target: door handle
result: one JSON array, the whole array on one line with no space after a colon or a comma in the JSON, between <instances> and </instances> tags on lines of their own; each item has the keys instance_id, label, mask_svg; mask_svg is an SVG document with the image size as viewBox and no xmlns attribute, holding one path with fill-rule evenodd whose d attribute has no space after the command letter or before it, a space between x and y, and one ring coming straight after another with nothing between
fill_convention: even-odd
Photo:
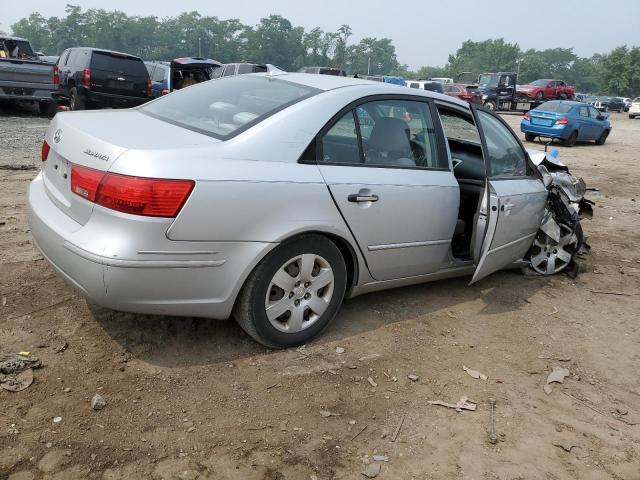
<instances>
[{"instance_id":1,"label":"door handle","mask_svg":"<svg viewBox=\"0 0 640 480\"><path fill-rule=\"evenodd\" d=\"M368 202L377 202L380 198L376 195L366 195L354 194L350 194L348 197L348 201L351 202L355 203Z\"/></svg>"}]
</instances>

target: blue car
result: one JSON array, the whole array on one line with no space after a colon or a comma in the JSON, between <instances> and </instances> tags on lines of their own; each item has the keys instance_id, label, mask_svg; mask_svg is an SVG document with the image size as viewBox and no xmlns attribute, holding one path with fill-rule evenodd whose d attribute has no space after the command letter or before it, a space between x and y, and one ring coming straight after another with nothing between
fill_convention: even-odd
<instances>
[{"instance_id":1,"label":"blue car","mask_svg":"<svg viewBox=\"0 0 640 480\"><path fill-rule=\"evenodd\" d=\"M222 72L221 63L211 59L196 57L182 57L169 62L155 62L149 61L145 63L151 79L152 85L152 97L155 98L168 94L175 90L198 83L220 77Z\"/></svg>"},{"instance_id":2,"label":"blue car","mask_svg":"<svg viewBox=\"0 0 640 480\"><path fill-rule=\"evenodd\" d=\"M561 140L566 147L571 147L578 141L595 141L599 146L604 144L612 129L609 119L609 114L600 112L594 107L580 102L559 100L546 102L525 114L521 124L521 130L525 135L526 141L532 141L537 137L548 137Z\"/></svg>"}]
</instances>

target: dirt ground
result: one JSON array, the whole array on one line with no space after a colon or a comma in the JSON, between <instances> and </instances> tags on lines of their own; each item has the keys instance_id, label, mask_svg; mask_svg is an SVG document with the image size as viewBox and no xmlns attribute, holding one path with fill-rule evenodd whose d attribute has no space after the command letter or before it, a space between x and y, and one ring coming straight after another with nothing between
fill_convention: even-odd
<instances>
[{"instance_id":1,"label":"dirt ground","mask_svg":"<svg viewBox=\"0 0 640 480\"><path fill-rule=\"evenodd\" d=\"M583 224L593 251L581 264L583 271L575 281L564 275L548 278L524 276L519 272L499 272L469 288L464 278L371 294L346 302L339 316L322 337L301 349L269 351L247 338L233 322L123 314L90 305L52 271L31 242L26 220L25 193L29 182L37 173L40 145L48 120L11 109L0 115L0 353L30 351L44 363L31 387L17 394L0 389L0 479L241 479L245 480L358 479L378 454L379 479L467 479L490 480L541 479L640 479L640 277L640 120L632 121L623 114L612 114L613 133L605 147L583 144L570 149L559 147L561 159L598 191L589 195L597 203L594 219ZM572 373L547 396L542 389L553 366L566 367ZM432 399L456 403L463 395L477 402L477 410L459 412L427 403ZM495 399L496 446L488 443L491 399ZM98 392L108 401L103 411L92 411L89 401ZM463 371L463 365L488 375L488 381L476 380ZM520 117L505 117L516 128Z\"/></svg>"}]
</instances>

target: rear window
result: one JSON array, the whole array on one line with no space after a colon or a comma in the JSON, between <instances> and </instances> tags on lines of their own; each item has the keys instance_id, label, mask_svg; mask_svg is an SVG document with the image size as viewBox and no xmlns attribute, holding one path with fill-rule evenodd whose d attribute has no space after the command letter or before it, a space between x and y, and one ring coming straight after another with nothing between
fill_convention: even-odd
<instances>
[{"instance_id":1,"label":"rear window","mask_svg":"<svg viewBox=\"0 0 640 480\"><path fill-rule=\"evenodd\" d=\"M119 55L111 53L94 51L91 60L91 68L93 69L120 73L139 76L148 76L147 70L142 60L138 58L134 57Z\"/></svg>"},{"instance_id":2,"label":"rear window","mask_svg":"<svg viewBox=\"0 0 640 480\"><path fill-rule=\"evenodd\" d=\"M560 114L568 113L572 109L574 105L565 103L557 102L547 102L533 110L537 111L553 113L562 113Z\"/></svg>"},{"instance_id":3,"label":"rear window","mask_svg":"<svg viewBox=\"0 0 640 480\"><path fill-rule=\"evenodd\" d=\"M343 70L332 68L321 68L319 72L320 74L338 76L346 76L345 72Z\"/></svg>"},{"instance_id":4,"label":"rear window","mask_svg":"<svg viewBox=\"0 0 640 480\"><path fill-rule=\"evenodd\" d=\"M224 140L238 134L283 109L320 92L318 89L275 78L241 75L214 80L168 95L141 107L139 111L153 117L172 124Z\"/></svg>"}]
</instances>

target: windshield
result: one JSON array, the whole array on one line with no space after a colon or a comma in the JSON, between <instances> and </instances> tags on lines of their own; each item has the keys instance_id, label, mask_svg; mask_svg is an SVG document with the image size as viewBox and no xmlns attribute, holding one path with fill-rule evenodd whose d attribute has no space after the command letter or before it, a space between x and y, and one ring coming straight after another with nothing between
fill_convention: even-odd
<instances>
[{"instance_id":1,"label":"windshield","mask_svg":"<svg viewBox=\"0 0 640 480\"><path fill-rule=\"evenodd\" d=\"M543 87L547 85L548 84L548 80L540 79L541 80L537 80L530 83L530 85L539 87Z\"/></svg>"},{"instance_id":2,"label":"windshield","mask_svg":"<svg viewBox=\"0 0 640 480\"><path fill-rule=\"evenodd\" d=\"M552 102L547 102L536 108L532 111L539 112L558 113L563 114L567 113L572 109L574 105L566 103L560 102L556 102L550 101Z\"/></svg>"},{"instance_id":3,"label":"windshield","mask_svg":"<svg viewBox=\"0 0 640 480\"><path fill-rule=\"evenodd\" d=\"M278 79L251 75L242 75L222 78L204 83L176 92L145 105L138 110L143 113L175 125L224 140L232 137L281 110L319 92L314 88Z\"/></svg>"},{"instance_id":4,"label":"windshield","mask_svg":"<svg viewBox=\"0 0 640 480\"><path fill-rule=\"evenodd\" d=\"M496 75L481 75L479 78L479 87L497 87L499 79L500 78Z\"/></svg>"}]
</instances>

